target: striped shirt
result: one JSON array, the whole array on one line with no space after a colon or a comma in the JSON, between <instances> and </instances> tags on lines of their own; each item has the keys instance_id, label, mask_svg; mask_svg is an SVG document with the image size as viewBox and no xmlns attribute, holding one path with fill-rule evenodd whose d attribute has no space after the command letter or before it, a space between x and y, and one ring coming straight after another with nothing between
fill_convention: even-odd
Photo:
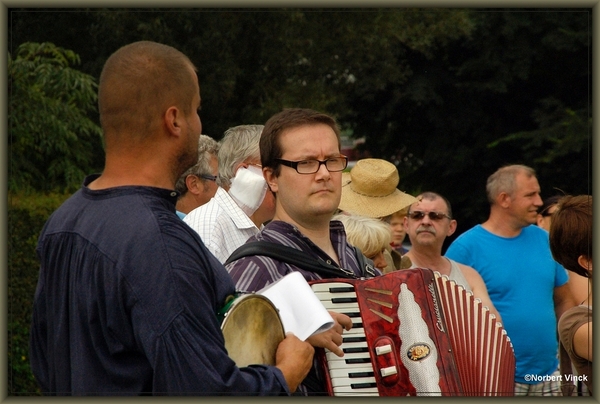
<instances>
[{"instance_id":1,"label":"striped shirt","mask_svg":"<svg viewBox=\"0 0 600 404\"><path fill-rule=\"evenodd\" d=\"M294 271L301 272L307 281L322 279L319 274L300 268L294 265L282 262L266 256L246 256L225 266L236 284L236 289L243 292L254 292ZM309 256L323 260L332 265L337 265L334 260L308 238L301 233L295 226L283 221L272 221L264 227L262 231L252 237L248 241L264 240L294 248L304 252ZM353 248L347 241L346 235L342 222L334 220L330 222L330 235L333 246L339 258L341 267L354 273L359 277L363 275Z\"/></svg>"}]
</instances>

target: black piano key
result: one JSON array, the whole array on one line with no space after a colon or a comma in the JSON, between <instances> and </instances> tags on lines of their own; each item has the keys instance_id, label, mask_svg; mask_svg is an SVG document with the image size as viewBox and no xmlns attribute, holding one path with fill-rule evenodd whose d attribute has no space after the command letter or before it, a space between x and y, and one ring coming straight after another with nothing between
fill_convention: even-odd
<instances>
[{"instance_id":1,"label":"black piano key","mask_svg":"<svg viewBox=\"0 0 600 404\"><path fill-rule=\"evenodd\" d=\"M355 297L345 297L341 298L333 298L332 297L331 302L335 304L346 303L355 303L357 302L357 298Z\"/></svg>"},{"instance_id":2,"label":"black piano key","mask_svg":"<svg viewBox=\"0 0 600 404\"><path fill-rule=\"evenodd\" d=\"M350 286L351 287L335 287L329 288L329 292L332 293L344 293L355 292L355 291L354 287Z\"/></svg>"},{"instance_id":3,"label":"black piano key","mask_svg":"<svg viewBox=\"0 0 600 404\"><path fill-rule=\"evenodd\" d=\"M360 312L346 312L342 314L344 314L348 316L349 317L353 318L357 318L361 317L361 316Z\"/></svg>"},{"instance_id":4,"label":"black piano key","mask_svg":"<svg viewBox=\"0 0 600 404\"><path fill-rule=\"evenodd\" d=\"M366 342L366 336L343 336L343 343L364 342Z\"/></svg>"},{"instance_id":5,"label":"black piano key","mask_svg":"<svg viewBox=\"0 0 600 404\"><path fill-rule=\"evenodd\" d=\"M355 383L357 384L352 384L350 385L352 389L372 388L377 387L377 385L376 383Z\"/></svg>"},{"instance_id":6,"label":"black piano key","mask_svg":"<svg viewBox=\"0 0 600 404\"><path fill-rule=\"evenodd\" d=\"M374 372L352 372L348 374L349 379L350 378L359 378L370 377L374 377Z\"/></svg>"},{"instance_id":7,"label":"black piano key","mask_svg":"<svg viewBox=\"0 0 600 404\"><path fill-rule=\"evenodd\" d=\"M345 360L345 363L348 364L354 364L371 363L371 361L369 357L365 357L367 358L350 358Z\"/></svg>"},{"instance_id":8,"label":"black piano key","mask_svg":"<svg viewBox=\"0 0 600 404\"><path fill-rule=\"evenodd\" d=\"M358 353L369 352L369 348L367 347L352 347L348 348L344 348L343 351L345 353Z\"/></svg>"}]
</instances>

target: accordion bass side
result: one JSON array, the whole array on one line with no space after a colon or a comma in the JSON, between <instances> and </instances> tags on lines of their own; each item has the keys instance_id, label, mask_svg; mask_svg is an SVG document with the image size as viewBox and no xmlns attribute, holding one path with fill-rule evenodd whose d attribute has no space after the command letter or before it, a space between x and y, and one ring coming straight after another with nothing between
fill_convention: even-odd
<instances>
[{"instance_id":1,"label":"accordion bass side","mask_svg":"<svg viewBox=\"0 0 600 404\"><path fill-rule=\"evenodd\" d=\"M427 269L418 268L396 271L374 278L358 280L330 279L310 282L311 287L328 310L346 314L352 318L354 328L343 334L342 348L345 354L341 358L326 350L319 351L326 379L327 390L330 395L349 396L514 396L515 357L510 340L502 326L485 306L469 292L446 277Z\"/></svg>"}]
</instances>

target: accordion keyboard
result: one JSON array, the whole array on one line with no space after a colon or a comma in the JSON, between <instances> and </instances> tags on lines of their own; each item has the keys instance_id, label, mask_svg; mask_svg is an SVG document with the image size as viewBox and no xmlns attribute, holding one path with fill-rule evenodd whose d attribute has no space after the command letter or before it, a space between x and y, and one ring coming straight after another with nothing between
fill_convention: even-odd
<instances>
[{"instance_id":1,"label":"accordion keyboard","mask_svg":"<svg viewBox=\"0 0 600 404\"><path fill-rule=\"evenodd\" d=\"M338 283L315 284L311 287L326 309L347 315L352 319L353 325L352 329L344 333L341 348L344 353L344 357L339 357L328 350L325 353L327 360L329 374L335 395L370 396L379 396L378 391L363 325L357 300L355 288L350 284L340 282Z\"/></svg>"}]
</instances>

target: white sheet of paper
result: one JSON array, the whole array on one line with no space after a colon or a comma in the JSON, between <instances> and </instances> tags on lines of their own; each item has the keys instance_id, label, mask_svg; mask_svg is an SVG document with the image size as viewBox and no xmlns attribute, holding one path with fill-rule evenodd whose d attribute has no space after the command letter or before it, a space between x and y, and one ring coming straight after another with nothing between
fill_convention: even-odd
<instances>
[{"instance_id":1,"label":"white sheet of paper","mask_svg":"<svg viewBox=\"0 0 600 404\"><path fill-rule=\"evenodd\" d=\"M293 272L260 290L257 293L267 297L275 306L278 310L286 333L291 332L297 337L303 341L312 335L325 331L333 327L334 320L316 296L307 282L299 272Z\"/></svg>"}]
</instances>

